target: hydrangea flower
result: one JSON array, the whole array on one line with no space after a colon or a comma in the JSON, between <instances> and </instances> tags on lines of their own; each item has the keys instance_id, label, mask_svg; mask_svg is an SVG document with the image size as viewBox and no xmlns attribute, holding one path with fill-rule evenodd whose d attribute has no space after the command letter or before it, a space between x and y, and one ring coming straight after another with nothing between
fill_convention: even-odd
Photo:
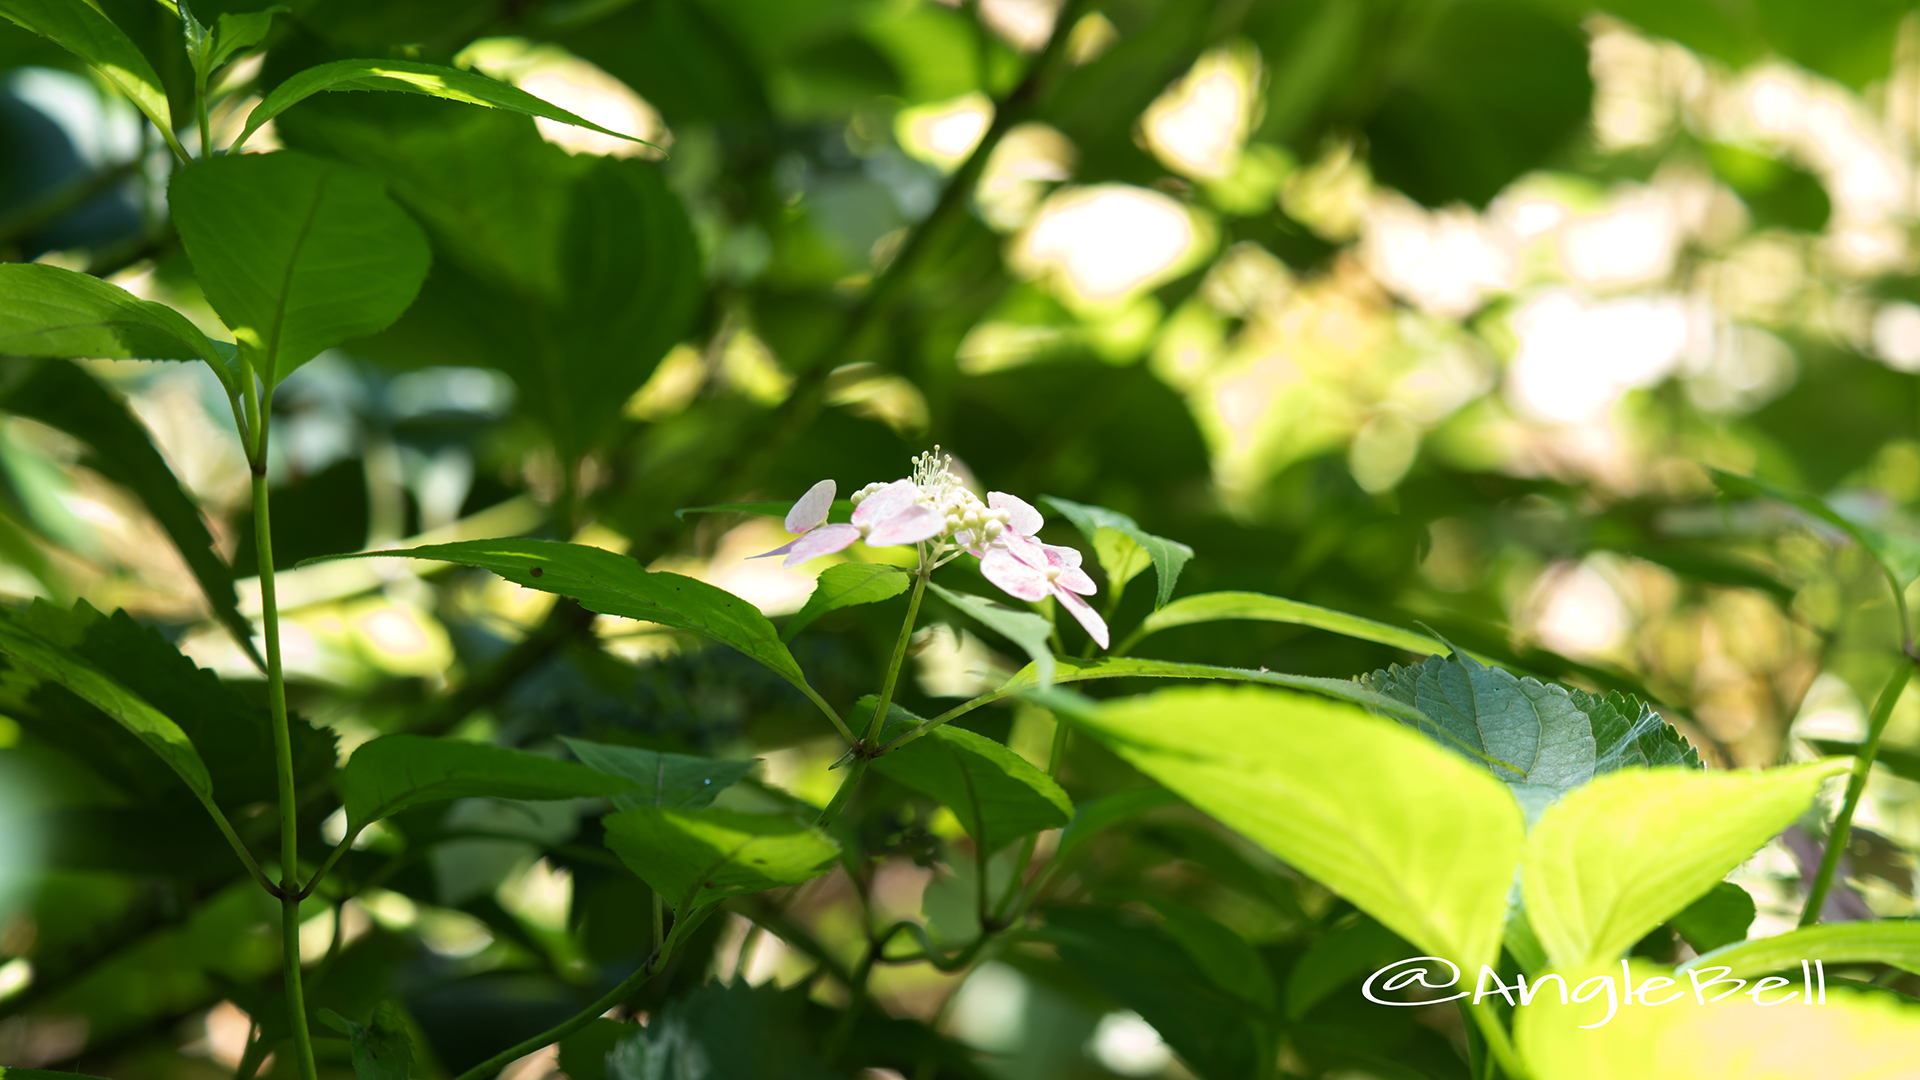
<instances>
[{"instance_id":1,"label":"hydrangea flower","mask_svg":"<svg viewBox=\"0 0 1920 1080\"><path fill-rule=\"evenodd\" d=\"M1006 544L986 551L981 559L981 572L989 581L1016 598L1035 602L1051 594L1079 623L1102 649L1109 648L1109 632L1104 620L1083 598L1098 591L1095 582L1081 567L1083 555L1075 549L1047 544L1031 539L1031 533L1019 534L1010 527ZM1026 507L1037 518L1038 512Z\"/></svg>"},{"instance_id":2,"label":"hydrangea flower","mask_svg":"<svg viewBox=\"0 0 1920 1080\"><path fill-rule=\"evenodd\" d=\"M938 511L920 501L920 489L909 479L863 490L848 525L825 523L838 487L832 479L817 483L797 501L784 520L788 532L801 534L797 539L754 558L784 555L783 566L789 568L826 554L838 552L863 539L870 547L918 543L943 533L947 521Z\"/></svg>"}]
</instances>

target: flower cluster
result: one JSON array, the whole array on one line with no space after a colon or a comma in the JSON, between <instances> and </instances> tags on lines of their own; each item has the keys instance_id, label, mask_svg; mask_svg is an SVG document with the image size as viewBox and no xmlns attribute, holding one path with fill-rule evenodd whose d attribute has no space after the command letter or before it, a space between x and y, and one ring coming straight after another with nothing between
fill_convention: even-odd
<instances>
[{"instance_id":1,"label":"flower cluster","mask_svg":"<svg viewBox=\"0 0 1920 1080\"><path fill-rule=\"evenodd\" d=\"M798 538L759 557L784 555L783 566L792 567L863 541L870 546L922 545L922 557L936 567L964 554L979 559L982 575L1011 596L1032 602L1053 596L1103 649L1110 645L1105 620L1083 599L1097 592L1094 580L1081 568L1083 555L1076 549L1048 544L1035 538L1045 521L1037 509L1017 496L991 491L984 503L951 471L952 459L937 448L914 459L914 476L889 483L871 483L853 494L854 509L850 524L826 523L838 487L832 479L819 482L797 501L785 519L786 528Z\"/></svg>"}]
</instances>

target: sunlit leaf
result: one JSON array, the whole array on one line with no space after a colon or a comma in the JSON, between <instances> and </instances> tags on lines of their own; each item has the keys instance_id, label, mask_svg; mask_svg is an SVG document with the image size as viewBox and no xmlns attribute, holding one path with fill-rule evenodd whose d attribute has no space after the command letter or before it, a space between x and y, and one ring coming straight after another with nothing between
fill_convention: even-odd
<instances>
[{"instance_id":1,"label":"sunlit leaf","mask_svg":"<svg viewBox=\"0 0 1920 1080\"><path fill-rule=\"evenodd\" d=\"M129 36L92 5L80 0L0 0L0 14L25 28L50 39L86 61L119 90L155 125L181 156L175 136L167 94L153 68Z\"/></svg>"},{"instance_id":2,"label":"sunlit leaf","mask_svg":"<svg viewBox=\"0 0 1920 1080\"><path fill-rule=\"evenodd\" d=\"M1044 496L1045 501L1065 515L1098 550L1098 533L1103 528L1112 529L1134 542L1151 558L1157 576L1156 610L1166 608L1180 573L1194 552L1187 545L1147 533L1129 516L1101 507L1082 504L1051 496Z\"/></svg>"},{"instance_id":3,"label":"sunlit leaf","mask_svg":"<svg viewBox=\"0 0 1920 1080\"><path fill-rule=\"evenodd\" d=\"M1442 654L1450 650L1445 644L1428 636L1350 614L1287 599L1249 592L1216 592L1184 597L1149 615L1122 646L1123 650L1150 634L1175 627L1215 621L1254 620L1307 626L1424 655Z\"/></svg>"},{"instance_id":4,"label":"sunlit leaf","mask_svg":"<svg viewBox=\"0 0 1920 1080\"><path fill-rule=\"evenodd\" d=\"M298 102L317 93L329 91L389 91L411 93L525 114L584 128L649 146L654 145L634 136L603 127L512 86L469 71L404 60L347 59L308 68L286 79L255 107L237 143L243 143L263 125Z\"/></svg>"},{"instance_id":5,"label":"sunlit leaf","mask_svg":"<svg viewBox=\"0 0 1920 1080\"><path fill-rule=\"evenodd\" d=\"M386 194L382 180L365 170L292 152L218 157L177 173L169 189L170 208L200 285L261 378L273 385L323 350L387 327L410 305L426 274L430 257L423 231Z\"/></svg>"},{"instance_id":6,"label":"sunlit leaf","mask_svg":"<svg viewBox=\"0 0 1920 1080\"><path fill-rule=\"evenodd\" d=\"M1521 883L1528 917L1555 968L1580 968L1611 962L1652 929L1687 906L1804 812L1824 778L1846 771L1846 761L1830 761L1752 773L1706 773L1676 768L1622 771L1595 780L1547 807L1529 836Z\"/></svg>"},{"instance_id":7,"label":"sunlit leaf","mask_svg":"<svg viewBox=\"0 0 1920 1080\"><path fill-rule=\"evenodd\" d=\"M1708 967L1725 966L1732 969L1731 977L1742 978L1779 971L1797 970L1800 960L1818 959L1828 966L1855 963L1887 963L1920 975L1920 922L1908 920L1888 920L1815 925L1752 941L1739 941L1705 953L1679 966L1681 970L1705 971Z\"/></svg>"},{"instance_id":8,"label":"sunlit leaf","mask_svg":"<svg viewBox=\"0 0 1920 1080\"><path fill-rule=\"evenodd\" d=\"M1068 716L1136 768L1331 888L1427 952L1456 959L1471 970L1496 955L1506 914L1507 895L1524 840L1523 815L1507 789L1483 770L1441 749L1416 732L1350 705L1257 688L1172 690L1120 700Z\"/></svg>"},{"instance_id":9,"label":"sunlit leaf","mask_svg":"<svg viewBox=\"0 0 1920 1080\"><path fill-rule=\"evenodd\" d=\"M804 882L827 871L839 854L838 845L821 830L784 816L749 814L711 808L699 812L641 807L605 816L606 844L649 886L668 899L683 918L690 909L715 903L730 896Z\"/></svg>"},{"instance_id":10,"label":"sunlit leaf","mask_svg":"<svg viewBox=\"0 0 1920 1080\"><path fill-rule=\"evenodd\" d=\"M583 766L510 749L452 739L396 734L377 738L356 749L342 769L338 782L351 833L413 805L479 797L537 801L615 795L635 789L634 781Z\"/></svg>"},{"instance_id":11,"label":"sunlit leaf","mask_svg":"<svg viewBox=\"0 0 1920 1080\"><path fill-rule=\"evenodd\" d=\"M820 574L806 604L790 618L782 631L782 640L791 641L800 631L825 614L846 607L883 601L906 591L913 579L910 573L898 567L874 563L843 563L830 566Z\"/></svg>"},{"instance_id":12,"label":"sunlit leaf","mask_svg":"<svg viewBox=\"0 0 1920 1080\"><path fill-rule=\"evenodd\" d=\"M51 265L0 263L0 354L57 358L94 358L205 361L232 393L237 389L237 373L227 355L191 322L168 306L134 297L121 288L91 276Z\"/></svg>"},{"instance_id":13,"label":"sunlit leaf","mask_svg":"<svg viewBox=\"0 0 1920 1080\"><path fill-rule=\"evenodd\" d=\"M805 678L770 621L748 602L716 586L677 574L649 572L631 557L588 546L545 540L502 538L369 553L342 557L403 557L444 561L486 569L525 587L569 597L594 612L649 621L700 634L736 648L798 686L805 687Z\"/></svg>"},{"instance_id":14,"label":"sunlit leaf","mask_svg":"<svg viewBox=\"0 0 1920 1080\"><path fill-rule=\"evenodd\" d=\"M1039 685L1044 688L1051 685L1057 665L1050 646L1051 627L1046 619L1029 611L1020 611L974 595L954 592L929 581L928 588L959 611L1022 649L1033 661Z\"/></svg>"},{"instance_id":15,"label":"sunlit leaf","mask_svg":"<svg viewBox=\"0 0 1920 1080\"><path fill-rule=\"evenodd\" d=\"M948 724L873 761L873 769L948 806L965 829L989 853L1028 833L1066 825L1074 813L1070 800L1055 781L1008 747L978 734ZM900 735L922 721L894 705L881 740ZM871 697L858 703L854 712L870 714L876 703Z\"/></svg>"},{"instance_id":16,"label":"sunlit leaf","mask_svg":"<svg viewBox=\"0 0 1920 1080\"><path fill-rule=\"evenodd\" d=\"M718 760L624 746L602 744L563 736L562 740L580 762L592 769L631 780L635 787L612 797L616 810L643 807L696 810L708 807L717 795L753 770L759 761Z\"/></svg>"}]
</instances>

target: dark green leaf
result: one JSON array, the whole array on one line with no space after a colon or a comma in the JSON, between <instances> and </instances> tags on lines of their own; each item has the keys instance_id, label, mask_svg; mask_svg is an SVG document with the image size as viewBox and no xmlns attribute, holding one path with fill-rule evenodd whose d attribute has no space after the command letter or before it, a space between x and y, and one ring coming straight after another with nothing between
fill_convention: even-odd
<instances>
[{"instance_id":1,"label":"dark green leaf","mask_svg":"<svg viewBox=\"0 0 1920 1080\"><path fill-rule=\"evenodd\" d=\"M1668 921L1698 954L1705 954L1720 947L1745 940L1756 913L1753 897L1743 888L1731 882L1722 881Z\"/></svg>"},{"instance_id":2,"label":"dark green leaf","mask_svg":"<svg viewBox=\"0 0 1920 1080\"><path fill-rule=\"evenodd\" d=\"M608 1057L622 1040L645 1030L639 1025L603 1018L594 1019L586 1026L561 1040L558 1053L560 1069L571 1080L609 1080Z\"/></svg>"},{"instance_id":3,"label":"dark green leaf","mask_svg":"<svg viewBox=\"0 0 1920 1080\"><path fill-rule=\"evenodd\" d=\"M1029 611L1019 611L977 596L954 592L930 581L928 587L937 595L962 613L1021 648L1032 660L1042 689L1051 686L1057 665L1050 646L1051 627L1046 619Z\"/></svg>"},{"instance_id":4,"label":"dark green leaf","mask_svg":"<svg viewBox=\"0 0 1920 1080\"><path fill-rule=\"evenodd\" d=\"M103 1080L101 1078L88 1074L0 1066L0 1080Z\"/></svg>"},{"instance_id":5,"label":"dark green leaf","mask_svg":"<svg viewBox=\"0 0 1920 1080\"><path fill-rule=\"evenodd\" d=\"M273 385L325 349L386 328L411 304L426 274L430 256L422 229L387 196L380 178L364 170L290 151L271 154L218 157L177 173L169 188L170 208L207 299L235 335L243 354L259 377Z\"/></svg>"},{"instance_id":6,"label":"dark green leaf","mask_svg":"<svg viewBox=\"0 0 1920 1080\"><path fill-rule=\"evenodd\" d=\"M153 751L203 802L212 803L212 785L205 763L185 732L171 719L66 646L39 635L13 613L0 613L0 650L11 663L34 676L61 685L109 716Z\"/></svg>"},{"instance_id":7,"label":"dark green leaf","mask_svg":"<svg viewBox=\"0 0 1920 1080\"><path fill-rule=\"evenodd\" d=\"M1373 919L1362 916L1353 922L1318 938L1294 964L1289 974L1285 995L1285 1011L1289 1018L1300 1019L1337 988L1384 966L1414 954L1403 939Z\"/></svg>"},{"instance_id":8,"label":"dark green leaf","mask_svg":"<svg viewBox=\"0 0 1920 1080\"><path fill-rule=\"evenodd\" d=\"M789 619L781 634L783 641L791 641L800 630L827 613L846 607L883 601L906 591L913 579L909 572L891 565L871 563L841 563L829 567L820 574L806 604Z\"/></svg>"},{"instance_id":9,"label":"dark green leaf","mask_svg":"<svg viewBox=\"0 0 1920 1080\"><path fill-rule=\"evenodd\" d=\"M165 305L138 299L119 287L82 273L51 266L0 263L0 354L57 358L92 358L206 361L232 393L237 389L236 374L224 354L192 322Z\"/></svg>"},{"instance_id":10,"label":"dark green leaf","mask_svg":"<svg viewBox=\"0 0 1920 1080\"><path fill-rule=\"evenodd\" d=\"M154 124L182 158L186 157L175 140L168 96L151 64L124 32L92 5L78 0L0 0L0 14L25 28L50 39L86 61L118 89Z\"/></svg>"},{"instance_id":11,"label":"dark green leaf","mask_svg":"<svg viewBox=\"0 0 1920 1080\"><path fill-rule=\"evenodd\" d=\"M807 1002L805 988L781 990L769 982L755 988L739 980L729 984L711 982L670 1003L642 1029L635 1030L605 1059L607 1080L833 1080L838 1074L826 1067L814 1053L804 1017Z\"/></svg>"},{"instance_id":12,"label":"dark green leaf","mask_svg":"<svg viewBox=\"0 0 1920 1080\"><path fill-rule=\"evenodd\" d=\"M363 1025L326 1010L321 1011L322 1020L349 1036L353 1067L357 1080L407 1080L412 1064L412 1050L404 1015L391 1001L383 1001L374 1009L370 1024Z\"/></svg>"},{"instance_id":13,"label":"dark green leaf","mask_svg":"<svg viewBox=\"0 0 1920 1080\"><path fill-rule=\"evenodd\" d=\"M524 800L548 800L614 795L634 789L633 781L578 765L509 749L452 739L397 734L380 737L358 748L341 771L339 785L351 835L374 822L414 805L465 798L484 797Z\"/></svg>"},{"instance_id":14,"label":"dark green leaf","mask_svg":"<svg viewBox=\"0 0 1920 1080\"><path fill-rule=\"evenodd\" d=\"M1272 1013L1277 1009L1278 1000L1272 977L1258 952L1238 933L1196 908L1157 898L1150 905L1161 915L1163 928L1204 972L1216 988L1264 1013Z\"/></svg>"},{"instance_id":15,"label":"dark green leaf","mask_svg":"<svg viewBox=\"0 0 1920 1080\"><path fill-rule=\"evenodd\" d=\"M264 40L271 27L273 15L286 9L276 6L263 11L244 13L224 13L219 16L213 29L212 46L207 59L206 71L210 73L237 53L250 48Z\"/></svg>"},{"instance_id":16,"label":"dark green leaf","mask_svg":"<svg viewBox=\"0 0 1920 1080\"><path fill-rule=\"evenodd\" d=\"M582 763L597 771L626 778L637 786L614 796L614 806L619 810L641 807L698 810L708 807L717 795L753 770L759 761L718 760L624 746L608 745L567 737L561 739Z\"/></svg>"},{"instance_id":17,"label":"dark green leaf","mask_svg":"<svg viewBox=\"0 0 1920 1080\"><path fill-rule=\"evenodd\" d=\"M1165 806L1179 804L1179 798L1164 788L1155 786L1119 792L1083 803L1075 808L1074 816L1062 834L1056 847L1054 859L1064 860L1081 848L1099 833L1125 820Z\"/></svg>"},{"instance_id":18,"label":"dark green leaf","mask_svg":"<svg viewBox=\"0 0 1920 1080\"><path fill-rule=\"evenodd\" d=\"M348 59L325 64L302 71L283 82L255 107L236 145L245 143L259 127L307 97L326 91L390 91L417 94L545 118L652 146L631 135L605 128L514 87L479 74L448 67L402 60Z\"/></svg>"},{"instance_id":19,"label":"dark green leaf","mask_svg":"<svg viewBox=\"0 0 1920 1080\"><path fill-rule=\"evenodd\" d=\"M262 669L264 665L252 643L252 625L238 612L231 569L215 550L197 503L188 495L154 447L144 427L122 401L79 368L65 362L41 362L11 371L0 387L0 409L35 419L75 437L93 450L85 464L122 485L142 502L170 537L199 584L215 616Z\"/></svg>"},{"instance_id":20,"label":"dark green leaf","mask_svg":"<svg viewBox=\"0 0 1920 1080\"><path fill-rule=\"evenodd\" d=\"M1168 604L1179 575L1193 554L1192 549L1184 544L1147 533L1129 516L1101 507L1082 504L1051 496L1042 497L1070 520L1096 549L1100 550L1098 534L1101 528L1110 528L1134 542L1151 558L1157 576L1156 611ZM1111 580L1117 568L1107 567Z\"/></svg>"},{"instance_id":21,"label":"dark green leaf","mask_svg":"<svg viewBox=\"0 0 1920 1080\"><path fill-rule=\"evenodd\" d=\"M749 603L718 587L677 574L649 572L634 559L598 548L555 541L503 538L352 555L341 558L392 556L446 561L486 569L522 586L573 598L591 611L654 622L700 634L734 647L803 689L806 679L769 620Z\"/></svg>"},{"instance_id":22,"label":"dark green leaf","mask_svg":"<svg viewBox=\"0 0 1920 1080\"><path fill-rule=\"evenodd\" d=\"M1062 789L1045 773L1002 744L949 724L874 760L873 769L950 807L964 828L989 853L1030 832L1067 825L1073 814L1072 804ZM894 705L881 738L897 737L923 721ZM877 701L869 696L856 704L855 715L870 714Z\"/></svg>"},{"instance_id":23,"label":"dark green leaf","mask_svg":"<svg viewBox=\"0 0 1920 1080\"><path fill-rule=\"evenodd\" d=\"M797 884L827 871L838 856L840 847L821 830L784 816L747 814L713 808L698 812L642 807L613 813L603 819L607 845L649 886L666 898L684 919L689 911L738 894Z\"/></svg>"}]
</instances>

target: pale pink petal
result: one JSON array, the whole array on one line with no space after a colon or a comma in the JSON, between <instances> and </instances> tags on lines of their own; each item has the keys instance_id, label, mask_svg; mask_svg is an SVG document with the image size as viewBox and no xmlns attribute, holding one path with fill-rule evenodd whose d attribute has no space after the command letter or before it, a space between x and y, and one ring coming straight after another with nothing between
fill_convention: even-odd
<instances>
[{"instance_id":1,"label":"pale pink petal","mask_svg":"<svg viewBox=\"0 0 1920 1080\"><path fill-rule=\"evenodd\" d=\"M1037 601L1048 595L1049 587L1045 574L1019 560L1004 549L991 549L981 559L981 573L991 582L1012 596L1026 601Z\"/></svg>"},{"instance_id":2,"label":"pale pink petal","mask_svg":"<svg viewBox=\"0 0 1920 1080\"><path fill-rule=\"evenodd\" d=\"M998 539L1001 546L1015 558L1036 570L1046 570L1050 565L1045 545L1010 530L1002 533Z\"/></svg>"},{"instance_id":3,"label":"pale pink petal","mask_svg":"<svg viewBox=\"0 0 1920 1080\"><path fill-rule=\"evenodd\" d=\"M1059 567L1080 567L1083 562L1083 556L1081 552L1074 548L1048 544L1044 544L1050 564Z\"/></svg>"},{"instance_id":4,"label":"pale pink petal","mask_svg":"<svg viewBox=\"0 0 1920 1080\"><path fill-rule=\"evenodd\" d=\"M1000 492L989 492L989 507L998 510L1009 510L1008 528L1023 536L1032 536L1043 526L1044 520L1040 512L1030 504L1015 496Z\"/></svg>"},{"instance_id":5,"label":"pale pink petal","mask_svg":"<svg viewBox=\"0 0 1920 1080\"><path fill-rule=\"evenodd\" d=\"M795 540L767 552L757 555L749 557L751 559L756 559L788 554L795 546L799 541Z\"/></svg>"},{"instance_id":6,"label":"pale pink petal","mask_svg":"<svg viewBox=\"0 0 1920 1080\"><path fill-rule=\"evenodd\" d=\"M1064 589L1056 588L1053 593L1059 602L1082 626L1093 640L1103 649L1109 648L1109 635L1107 626L1099 614L1079 596Z\"/></svg>"},{"instance_id":7,"label":"pale pink petal","mask_svg":"<svg viewBox=\"0 0 1920 1080\"><path fill-rule=\"evenodd\" d=\"M911 480L901 479L871 493L853 510L852 524L870 528L915 504L919 497L919 489Z\"/></svg>"},{"instance_id":8,"label":"pale pink petal","mask_svg":"<svg viewBox=\"0 0 1920 1080\"><path fill-rule=\"evenodd\" d=\"M820 556L844 550L860 539L860 529L848 523L818 526L787 546L790 551L782 565L786 568L795 567Z\"/></svg>"},{"instance_id":9,"label":"pale pink petal","mask_svg":"<svg viewBox=\"0 0 1920 1080\"><path fill-rule=\"evenodd\" d=\"M1095 582L1085 571L1077 567L1064 567L1057 571L1054 578L1054 584L1060 588L1081 595L1092 595L1098 590Z\"/></svg>"},{"instance_id":10,"label":"pale pink petal","mask_svg":"<svg viewBox=\"0 0 1920 1080\"><path fill-rule=\"evenodd\" d=\"M828 478L812 486L794 505L783 522L788 533L805 533L825 523L827 519L836 491L836 482Z\"/></svg>"},{"instance_id":11,"label":"pale pink petal","mask_svg":"<svg viewBox=\"0 0 1920 1080\"><path fill-rule=\"evenodd\" d=\"M937 536L945 529L946 519L940 512L928 506L916 503L874 525L867 535L866 542L871 546L885 546L916 543Z\"/></svg>"}]
</instances>

